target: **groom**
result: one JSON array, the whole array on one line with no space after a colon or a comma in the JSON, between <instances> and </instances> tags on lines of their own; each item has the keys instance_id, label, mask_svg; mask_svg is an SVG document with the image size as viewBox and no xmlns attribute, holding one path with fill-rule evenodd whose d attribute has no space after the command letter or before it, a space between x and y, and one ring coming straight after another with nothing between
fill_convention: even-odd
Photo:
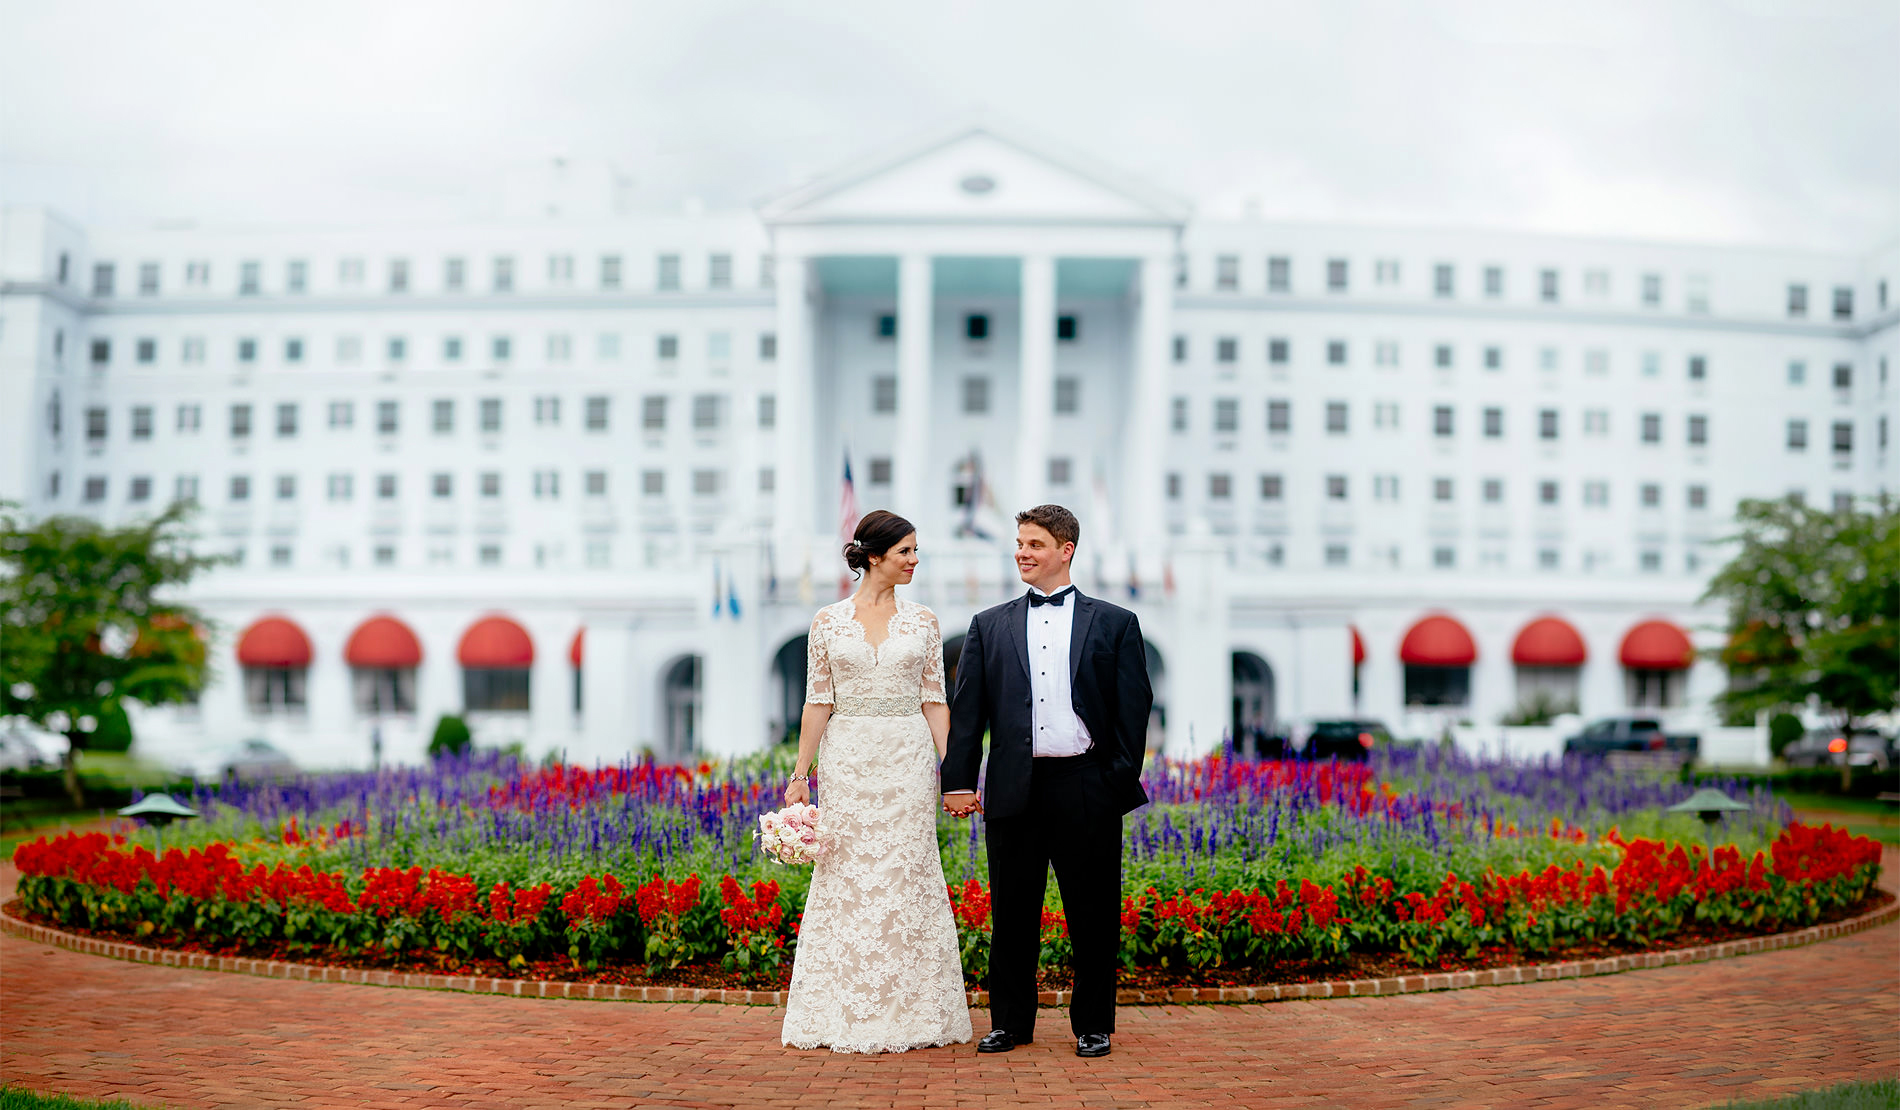
<instances>
[{"instance_id":1,"label":"groom","mask_svg":"<svg viewBox=\"0 0 1900 1110\"><path fill-rule=\"evenodd\" d=\"M989 988L993 1030L979 1042L978 1052L1005 1052L1032 1041L1037 1014L1041 914L1048 870L1054 865L1072 942L1074 983L1071 1020L1079 1057L1107 1056L1114 1027L1121 902L1122 814L1148 802L1139 779L1152 698L1140 625L1131 611L1082 595L1071 582L1071 564L1080 532L1076 517L1060 505L1043 505L1019 513L1016 561L1028 594L975 616L960 654L942 782L944 809L956 815L985 812L992 906ZM976 791L986 731L991 741L984 795L979 808Z\"/></svg>"}]
</instances>

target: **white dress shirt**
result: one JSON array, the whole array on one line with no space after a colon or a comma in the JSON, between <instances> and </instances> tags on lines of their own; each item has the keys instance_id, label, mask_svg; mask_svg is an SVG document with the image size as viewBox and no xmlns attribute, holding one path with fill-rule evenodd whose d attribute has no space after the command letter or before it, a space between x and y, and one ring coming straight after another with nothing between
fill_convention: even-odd
<instances>
[{"instance_id":1,"label":"white dress shirt","mask_svg":"<svg viewBox=\"0 0 1900 1110\"><path fill-rule=\"evenodd\" d=\"M1074 711L1070 665L1072 631L1079 590L1066 597L1063 605L1026 605L1027 615L1026 639L1030 666L1033 723L1032 746L1034 757L1065 757L1083 754L1092 747L1092 740L1085 724ZM1045 593L1032 585L1031 591Z\"/></svg>"}]
</instances>

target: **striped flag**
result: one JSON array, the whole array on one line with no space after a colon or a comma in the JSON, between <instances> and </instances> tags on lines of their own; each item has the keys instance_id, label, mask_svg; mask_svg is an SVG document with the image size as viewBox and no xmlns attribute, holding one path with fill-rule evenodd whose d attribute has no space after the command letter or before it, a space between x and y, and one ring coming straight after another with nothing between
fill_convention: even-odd
<instances>
[{"instance_id":1,"label":"striped flag","mask_svg":"<svg viewBox=\"0 0 1900 1110\"><path fill-rule=\"evenodd\" d=\"M848 451L844 454L844 460L840 504L840 548L853 542L860 517ZM839 582L839 597L847 596L851 589L851 578L846 574L841 574Z\"/></svg>"}]
</instances>

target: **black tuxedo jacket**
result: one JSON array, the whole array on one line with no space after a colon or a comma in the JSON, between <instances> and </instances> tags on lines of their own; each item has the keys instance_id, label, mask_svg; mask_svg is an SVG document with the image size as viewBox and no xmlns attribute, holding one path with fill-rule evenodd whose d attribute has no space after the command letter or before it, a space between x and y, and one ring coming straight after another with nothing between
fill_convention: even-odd
<instances>
[{"instance_id":1,"label":"black tuxedo jacket","mask_svg":"<svg viewBox=\"0 0 1900 1110\"><path fill-rule=\"evenodd\" d=\"M979 613L972 621L959 658L941 786L944 792L977 789L986 730L991 741L983 801L985 813L993 817L1016 816L1027 807L1033 755L1033 702L1026 637L1027 595ZM1076 592L1067 599L1074 609L1069 658L1074 710L1088 729L1093 745L1087 756L1103 763L1107 783L1124 813L1148 802L1139 778L1153 697L1138 620L1131 611Z\"/></svg>"}]
</instances>

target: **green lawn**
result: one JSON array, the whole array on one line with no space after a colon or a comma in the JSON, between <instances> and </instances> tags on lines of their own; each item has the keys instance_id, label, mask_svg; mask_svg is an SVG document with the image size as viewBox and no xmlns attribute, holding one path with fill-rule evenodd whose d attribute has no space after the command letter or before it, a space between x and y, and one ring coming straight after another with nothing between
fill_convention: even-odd
<instances>
[{"instance_id":1,"label":"green lawn","mask_svg":"<svg viewBox=\"0 0 1900 1110\"><path fill-rule=\"evenodd\" d=\"M1900 1080L1884 1079L1843 1084L1838 1086L1803 1092L1783 1098L1764 1101L1734 1101L1721 1104L1717 1110L1900 1110Z\"/></svg>"},{"instance_id":2,"label":"green lawn","mask_svg":"<svg viewBox=\"0 0 1900 1110\"><path fill-rule=\"evenodd\" d=\"M0 1110L143 1110L135 1104L120 1100L107 1101L73 1098L65 1096L43 1094L16 1087L0 1087Z\"/></svg>"}]
</instances>

